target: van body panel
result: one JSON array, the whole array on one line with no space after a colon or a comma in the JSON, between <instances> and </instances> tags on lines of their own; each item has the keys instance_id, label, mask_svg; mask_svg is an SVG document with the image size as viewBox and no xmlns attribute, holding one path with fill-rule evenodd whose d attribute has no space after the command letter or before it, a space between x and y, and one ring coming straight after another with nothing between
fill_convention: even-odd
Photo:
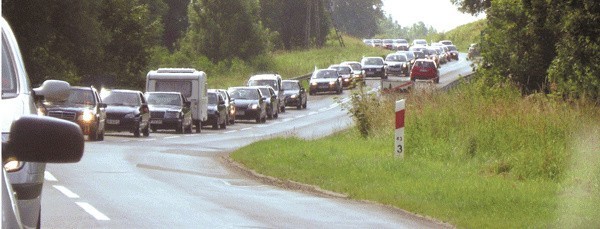
<instances>
[{"instance_id":1,"label":"van body panel","mask_svg":"<svg viewBox=\"0 0 600 229\"><path fill-rule=\"evenodd\" d=\"M202 71L198 71L194 69L182 68L184 69L174 68L163 68L151 71L147 74L146 87L146 92L179 92L186 97L191 104L192 116L194 123L203 122L207 121L207 110L208 106L207 87L206 74Z\"/></svg>"}]
</instances>

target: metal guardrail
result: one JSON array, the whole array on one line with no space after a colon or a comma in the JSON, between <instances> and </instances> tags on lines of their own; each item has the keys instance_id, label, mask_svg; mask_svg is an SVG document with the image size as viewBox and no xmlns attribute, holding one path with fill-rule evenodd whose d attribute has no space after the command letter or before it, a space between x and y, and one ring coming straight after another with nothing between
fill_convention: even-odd
<instances>
[{"instance_id":1,"label":"metal guardrail","mask_svg":"<svg viewBox=\"0 0 600 229\"><path fill-rule=\"evenodd\" d=\"M310 73L308 73L304 75L299 76L292 78L289 79L291 80L306 80L310 79L310 78L312 74L312 72Z\"/></svg>"},{"instance_id":2,"label":"metal guardrail","mask_svg":"<svg viewBox=\"0 0 600 229\"><path fill-rule=\"evenodd\" d=\"M476 72L473 72L469 74L461 77L459 79L455 80L441 88L439 89L443 91L448 91L454 88L460 84L464 82L468 82L470 79L474 77L475 73Z\"/></svg>"}]
</instances>

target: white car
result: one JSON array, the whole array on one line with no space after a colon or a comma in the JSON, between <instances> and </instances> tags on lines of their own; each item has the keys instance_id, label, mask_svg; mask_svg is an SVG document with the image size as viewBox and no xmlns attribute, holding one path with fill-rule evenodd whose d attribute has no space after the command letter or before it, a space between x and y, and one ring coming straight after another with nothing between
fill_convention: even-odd
<instances>
[{"instance_id":1,"label":"white car","mask_svg":"<svg viewBox=\"0 0 600 229\"><path fill-rule=\"evenodd\" d=\"M61 158L61 154L70 153L61 151L64 150L68 151L70 144L81 144L81 155L83 151L83 136L80 128L76 124L53 118L31 118L39 113L37 104L41 104L42 98L48 101L63 101L67 99L70 93L70 86L67 82L55 80L45 81L41 87L35 89L31 88L18 45L11 28L4 18L1 19L2 37L2 84L0 108L2 139L3 175L7 179L2 181L3 187L3 228L16 228L20 227L33 228L40 228L41 200L42 188L44 180L45 162L55 162ZM23 135L14 136L11 128L15 128L14 120L24 120L19 123L27 123L34 124L41 120L36 127L21 127L24 135L31 135L30 131L39 132L27 138L27 142L17 142ZM81 138L68 138L70 133L57 132L63 124L68 128L76 127ZM45 126L38 125L46 121L53 123L59 123L56 129L49 129ZM5 204L14 204L8 213L5 209ZM44 154L56 156L56 158L43 158ZM39 157L25 157L28 153L37 155ZM5 152L5 146L12 142L13 147L7 147ZM29 117L30 121L27 121L24 117ZM58 139L51 135L60 136ZM11 185L5 185L6 181ZM11 195L14 191L15 195Z\"/></svg>"}]
</instances>

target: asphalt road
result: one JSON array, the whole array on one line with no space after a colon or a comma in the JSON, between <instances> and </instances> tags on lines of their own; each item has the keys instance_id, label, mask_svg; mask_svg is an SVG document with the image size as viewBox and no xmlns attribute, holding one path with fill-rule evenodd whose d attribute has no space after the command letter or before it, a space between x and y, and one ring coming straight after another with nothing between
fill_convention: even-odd
<instances>
[{"instance_id":1,"label":"asphalt road","mask_svg":"<svg viewBox=\"0 0 600 229\"><path fill-rule=\"evenodd\" d=\"M251 122L239 122L222 130L205 129L199 134L176 134L172 131L161 131L146 137L136 138L130 133L108 133L103 142L86 142L84 157L77 164L48 165L42 200L42 228L230 228L235 227L252 228L436 228L445 225L395 209L369 203L319 195L268 185L234 171L225 166L221 156L226 153L259 140L280 136L296 136L309 139L327 135L352 125L352 121L339 103L348 101L349 90L340 95L318 95L309 97L308 108L304 110L289 108L276 119L269 120L264 125ZM469 64L462 57L460 62L452 62L443 66L440 87L471 71ZM376 85L378 80L368 79L369 85Z\"/></svg>"}]
</instances>

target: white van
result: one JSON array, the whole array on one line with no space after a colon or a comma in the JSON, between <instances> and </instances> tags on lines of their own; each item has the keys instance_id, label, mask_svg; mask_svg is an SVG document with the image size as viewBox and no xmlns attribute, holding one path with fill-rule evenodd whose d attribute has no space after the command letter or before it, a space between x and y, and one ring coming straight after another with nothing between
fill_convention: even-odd
<instances>
[{"instance_id":1,"label":"white van","mask_svg":"<svg viewBox=\"0 0 600 229\"><path fill-rule=\"evenodd\" d=\"M147 74L146 87L146 92L179 92L187 98L187 100L191 102L190 107L192 111L192 117L197 133L201 132L202 122L207 122L207 109L208 105L207 88L207 78L205 73L192 68L158 68L160 69L151 71Z\"/></svg>"},{"instance_id":2,"label":"white van","mask_svg":"<svg viewBox=\"0 0 600 229\"><path fill-rule=\"evenodd\" d=\"M257 75L251 76L247 83L247 86L270 86L276 91L279 107L279 112L285 112L285 106L286 108L284 93L282 86L282 79L280 75L278 74L261 74Z\"/></svg>"}]
</instances>

